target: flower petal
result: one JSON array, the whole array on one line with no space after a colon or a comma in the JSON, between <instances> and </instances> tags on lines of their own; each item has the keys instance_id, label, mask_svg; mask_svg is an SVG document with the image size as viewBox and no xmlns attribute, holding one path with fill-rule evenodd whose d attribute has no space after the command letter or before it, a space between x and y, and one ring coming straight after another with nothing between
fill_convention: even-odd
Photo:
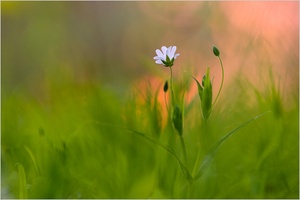
<instances>
[{"instance_id":1,"label":"flower petal","mask_svg":"<svg viewBox=\"0 0 300 200\"><path fill-rule=\"evenodd\" d=\"M173 55L174 57L177 47L175 46L173 46L171 50L171 55Z\"/></svg>"},{"instance_id":2,"label":"flower petal","mask_svg":"<svg viewBox=\"0 0 300 200\"><path fill-rule=\"evenodd\" d=\"M157 49L156 52L157 56L162 57L164 57L164 55L161 50Z\"/></svg>"},{"instance_id":3,"label":"flower petal","mask_svg":"<svg viewBox=\"0 0 300 200\"><path fill-rule=\"evenodd\" d=\"M167 55L171 55L170 54L172 47L173 46L169 46L167 50Z\"/></svg>"},{"instance_id":4,"label":"flower petal","mask_svg":"<svg viewBox=\"0 0 300 200\"><path fill-rule=\"evenodd\" d=\"M178 53L174 55L175 60L180 54Z\"/></svg>"},{"instance_id":5,"label":"flower petal","mask_svg":"<svg viewBox=\"0 0 300 200\"><path fill-rule=\"evenodd\" d=\"M167 47L166 46L162 46L162 49L161 47L164 57L166 57L167 53Z\"/></svg>"},{"instance_id":6,"label":"flower petal","mask_svg":"<svg viewBox=\"0 0 300 200\"><path fill-rule=\"evenodd\" d=\"M160 60L159 60L154 61L158 64L162 64L164 63Z\"/></svg>"},{"instance_id":7,"label":"flower petal","mask_svg":"<svg viewBox=\"0 0 300 200\"><path fill-rule=\"evenodd\" d=\"M168 55L171 60L172 58L173 60L174 56L176 50L176 46L170 46L168 50L169 51Z\"/></svg>"},{"instance_id":8,"label":"flower petal","mask_svg":"<svg viewBox=\"0 0 300 200\"><path fill-rule=\"evenodd\" d=\"M162 60L165 61L165 58L159 57L160 56L156 56L152 59L158 60Z\"/></svg>"}]
</instances>

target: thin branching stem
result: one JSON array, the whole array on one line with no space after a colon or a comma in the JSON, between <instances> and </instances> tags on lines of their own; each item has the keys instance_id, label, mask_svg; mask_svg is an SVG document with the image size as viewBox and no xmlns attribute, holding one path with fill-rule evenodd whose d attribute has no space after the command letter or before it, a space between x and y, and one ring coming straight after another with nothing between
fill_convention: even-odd
<instances>
[{"instance_id":1,"label":"thin branching stem","mask_svg":"<svg viewBox=\"0 0 300 200\"><path fill-rule=\"evenodd\" d=\"M222 79L221 83L220 88L214 102L212 106L213 108L219 96L223 86L224 78L224 69L222 61L220 57L221 56L218 56L220 63L222 71Z\"/></svg>"},{"instance_id":2,"label":"thin branching stem","mask_svg":"<svg viewBox=\"0 0 300 200\"><path fill-rule=\"evenodd\" d=\"M188 166L188 159L186 149L184 140L182 136L180 136L180 139L183 153L184 159L186 166Z\"/></svg>"}]
</instances>

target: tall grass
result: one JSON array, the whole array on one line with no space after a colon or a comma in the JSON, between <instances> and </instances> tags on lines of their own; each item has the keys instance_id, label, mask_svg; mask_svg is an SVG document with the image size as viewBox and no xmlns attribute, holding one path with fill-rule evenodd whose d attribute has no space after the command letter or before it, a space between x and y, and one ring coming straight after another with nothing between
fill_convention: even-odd
<instances>
[{"instance_id":1,"label":"tall grass","mask_svg":"<svg viewBox=\"0 0 300 200\"><path fill-rule=\"evenodd\" d=\"M295 98L284 98L282 85L277 84L275 75L266 73L264 82L254 84L245 77L240 74L230 84L225 86L206 123L202 118L198 96L189 102L183 102L183 137L189 162L185 161L180 137L172 125L170 114L162 112L165 103L158 101L158 92L163 89L163 81L158 88L148 88L141 99L140 93L129 90L124 94L93 84L77 84L71 80L60 85L50 84L45 89L48 97L39 98L24 90L12 91L2 91L2 198L159 198L299 198L299 151L298 134L299 130L298 91L294 90L284 94ZM198 152L204 144L206 151ZM180 88L174 82L174 88ZM264 116L258 116L268 111Z\"/></svg>"}]
</instances>

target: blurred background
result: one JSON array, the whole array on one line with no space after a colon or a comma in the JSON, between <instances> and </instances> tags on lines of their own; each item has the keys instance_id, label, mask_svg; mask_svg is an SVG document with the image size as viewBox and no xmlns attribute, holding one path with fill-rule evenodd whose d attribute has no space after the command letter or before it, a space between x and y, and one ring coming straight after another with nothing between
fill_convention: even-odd
<instances>
[{"instance_id":1,"label":"blurred background","mask_svg":"<svg viewBox=\"0 0 300 200\"><path fill-rule=\"evenodd\" d=\"M155 50L163 46L176 45L181 56L176 60L176 66L173 70L192 68L194 73L204 74L206 66L213 67L212 74L219 76L218 60L214 59L210 49L213 44L220 48L226 69L226 83L230 80L237 71L242 71L250 77L256 78L263 63L269 63L274 71L279 74L286 84L298 85L299 43L299 9L298 2L198 2L2 2L2 88L5 94L18 88L22 88L30 91L32 95L42 96L45 91L44 87L48 79L59 82L64 80L65 75L76 83L91 82L117 88L123 91L124 84L154 73L168 72L168 70L154 63ZM217 85L219 78L215 79Z\"/></svg>"},{"instance_id":2,"label":"blurred background","mask_svg":"<svg viewBox=\"0 0 300 200\"><path fill-rule=\"evenodd\" d=\"M182 2L100 2L1 2L1 91L2 111L1 124L2 198L185 198L186 183L176 162L156 148L140 139L125 135L112 127L100 126L99 121L148 133L173 131L162 129L160 118L152 114L157 107L152 105L155 90L161 88L165 80L169 78L169 69L154 63L155 50L165 46L177 46L177 52L181 55L176 59L173 69L177 81L193 75L201 80L206 68L210 66L215 92L221 83L221 71L218 59L212 54L212 45L216 45L220 51L225 71L224 88L211 118L211 141L217 141L223 135L251 117L270 109L275 115L255 123L238 135L219 153L211 174L190 193L194 198L299 198L299 111L299 1L271 2L208 2L204 1ZM193 81L190 93L192 109L186 116L186 139L189 153L195 160L197 149L196 140L197 131L202 130L196 86ZM145 98L140 98L136 90L145 92L149 82L153 90L152 94ZM163 90L158 96L163 108ZM173 147L177 153L181 151L176 145L175 137ZM170 143L168 139L161 139L163 143Z\"/></svg>"}]
</instances>

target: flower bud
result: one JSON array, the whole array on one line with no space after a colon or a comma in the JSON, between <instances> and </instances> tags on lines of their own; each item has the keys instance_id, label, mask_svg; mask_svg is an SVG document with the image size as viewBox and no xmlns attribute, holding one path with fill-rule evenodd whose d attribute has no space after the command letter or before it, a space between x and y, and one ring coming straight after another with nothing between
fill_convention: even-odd
<instances>
[{"instance_id":1,"label":"flower bud","mask_svg":"<svg viewBox=\"0 0 300 200\"><path fill-rule=\"evenodd\" d=\"M164 89L165 94L168 90L168 81L166 79L164 86L163 91Z\"/></svg>"},{"instance_id":2,"label":"flower bud","mask_svg":"<svg viewBox=\"0 0 300 200\"><path fill-rule=\"evenodd\" d=\"M205 82L206 76L205 74L202 79L202 86L204 87L205 86Z\"/></svg>"},{"instance_id":3,"label":"flower bud","mask_svg":"<svg viewBox=\"0 0 300 200\"><path fill-rule=\"evenodd\" d=\"M212 84L210 78L210 71L208 67L206 73L206 74L203 86L202 98L201 105L203 117L206 121L209 117L211 112L212 104Z\"/></svg>"},{"instance_id":4,"label":"flower bud","mask_svg":"<svg viewBox=\"0 0 300 200\"><path fill-rule=\"evenodd\" d=\"M217 47L213 45L213 52L215 56L219 57L220 55L220 53Z\"/></svg>"},{"instance_id":5,"label":"flower bud","mask_svg":"<svg viewBox=\"0 0 300 200\"><path fill-rule=\"evenodd\" d=\"M212 104L212 83L210 79L210 72L208 67L206 73L203 77L202 80L202 87L200 84L198 80L193 77L197 84L198 88L198 94L201 101L201 106L203 118L206 120L209 118L211 112Z\"/></svg>"}]
</instances>

